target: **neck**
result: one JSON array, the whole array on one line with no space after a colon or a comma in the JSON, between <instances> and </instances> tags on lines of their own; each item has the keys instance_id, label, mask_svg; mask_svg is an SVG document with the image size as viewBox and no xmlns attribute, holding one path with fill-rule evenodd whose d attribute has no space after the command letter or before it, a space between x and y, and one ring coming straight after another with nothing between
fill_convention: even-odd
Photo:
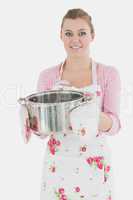
<instances>
[{"instance_id":1,"label":"neck","mask_svg":"<svg viewBox=\"0 0 133 200\"><path fill-rule=\"evenodd\" d=\"M65 70L70 71L76 71L89 70L87 69L91 70L91 59L88 55L88 57L67 57L64 64L65 66L64 65Z\"/></svg>"}]
</instances>

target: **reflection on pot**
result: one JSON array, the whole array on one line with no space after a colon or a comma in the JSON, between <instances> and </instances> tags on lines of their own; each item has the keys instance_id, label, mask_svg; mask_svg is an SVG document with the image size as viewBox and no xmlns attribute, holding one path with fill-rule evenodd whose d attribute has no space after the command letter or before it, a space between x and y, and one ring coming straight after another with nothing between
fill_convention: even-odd
<instances>
[{"instance_id":1,"label":"reflection on pot","mask_svg":"<svg viewBox=\"0 0 133 200\"><path fill-rule=\"evenodd\" d=\"M35 131L36 131L40 130L38 128L38 124L37 117L36 116L32 116L34 117L30 118L30 128Z\"/></svg>"}]
</instances>

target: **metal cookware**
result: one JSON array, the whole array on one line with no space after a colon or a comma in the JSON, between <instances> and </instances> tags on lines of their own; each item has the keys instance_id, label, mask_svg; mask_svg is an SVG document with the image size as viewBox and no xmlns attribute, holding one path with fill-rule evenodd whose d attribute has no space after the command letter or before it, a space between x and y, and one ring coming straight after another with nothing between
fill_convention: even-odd
<instances>
[{"instance_id":1,"label":"metal cookware","mask_svg":"<svg viewBox=\"0 0 133 200\"><path fill-rule=\"evenodd\" d=\"M83 92L81 92L73 90L65 90L61 89L59 90L53 90L45 91L33 94L28 96L24 98L20 98L18 101L20 104L26 108L29 116L30 127L32 131L34 131L35 134L40 135L48 135L52 132L56 132L67 131L70 127L70 118L69 116L71 111L76 108L91 101L92 97L90 96L85 96Z\"/></svg>"}]
</instances>

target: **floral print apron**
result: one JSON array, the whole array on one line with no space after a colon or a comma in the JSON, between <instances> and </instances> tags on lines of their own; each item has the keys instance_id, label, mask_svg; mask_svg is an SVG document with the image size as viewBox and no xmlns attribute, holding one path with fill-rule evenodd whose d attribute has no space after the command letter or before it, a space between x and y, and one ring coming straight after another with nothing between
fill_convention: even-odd
<instances>
[{"instance_id":1,"label":"floral print apron","mask_svg":"<svg viewBox=\"0 0 133 200\"><path fill-rule=\"evenodd\" d=\"M41 190L41 200L112 200L113 198L112 170L110 160L110 151L106 142L105 134L98 134L98 128L99 114L101 110L101 106L100 85L97 84L97 80L96 65L94 61L92 61L92 77L93 81L92 85L82 88L78 88L71 86L67 86L68 83L64 80L61 80L63 69L63 63L61 66L60 73L60 77L52 89L59 89L63 86L63 89L73 89L84 92L85 95L93 95L93 101L77 108L72 111L70 117L71 121L70 128L67 132L63 132L53 133L48 140L45 155L43 166L43 172Z\"/></svg>"}]
</instances>

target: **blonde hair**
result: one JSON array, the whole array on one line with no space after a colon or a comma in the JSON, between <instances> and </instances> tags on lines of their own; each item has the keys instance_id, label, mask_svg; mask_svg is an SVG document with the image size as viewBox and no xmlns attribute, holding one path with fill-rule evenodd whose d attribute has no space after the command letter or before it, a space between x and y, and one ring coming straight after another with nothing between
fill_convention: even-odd
<instances>
[{"instance_id":1,"label":"blonde hair","mask_svg":"<svg viewBox=\"0 0 133 200\"><path fill-rule=\"evenodd\" d=\"M62 29L65 19L75 19L80 18L85 20L88 24L91 30L91 34L94 34L95 33L93 24L92 23L92 18L87 12L82 9L78 8L74 9L69 9L65 15L64 16L62 20L61 26L61 30Z\"/></svg>"}]
</instances>

